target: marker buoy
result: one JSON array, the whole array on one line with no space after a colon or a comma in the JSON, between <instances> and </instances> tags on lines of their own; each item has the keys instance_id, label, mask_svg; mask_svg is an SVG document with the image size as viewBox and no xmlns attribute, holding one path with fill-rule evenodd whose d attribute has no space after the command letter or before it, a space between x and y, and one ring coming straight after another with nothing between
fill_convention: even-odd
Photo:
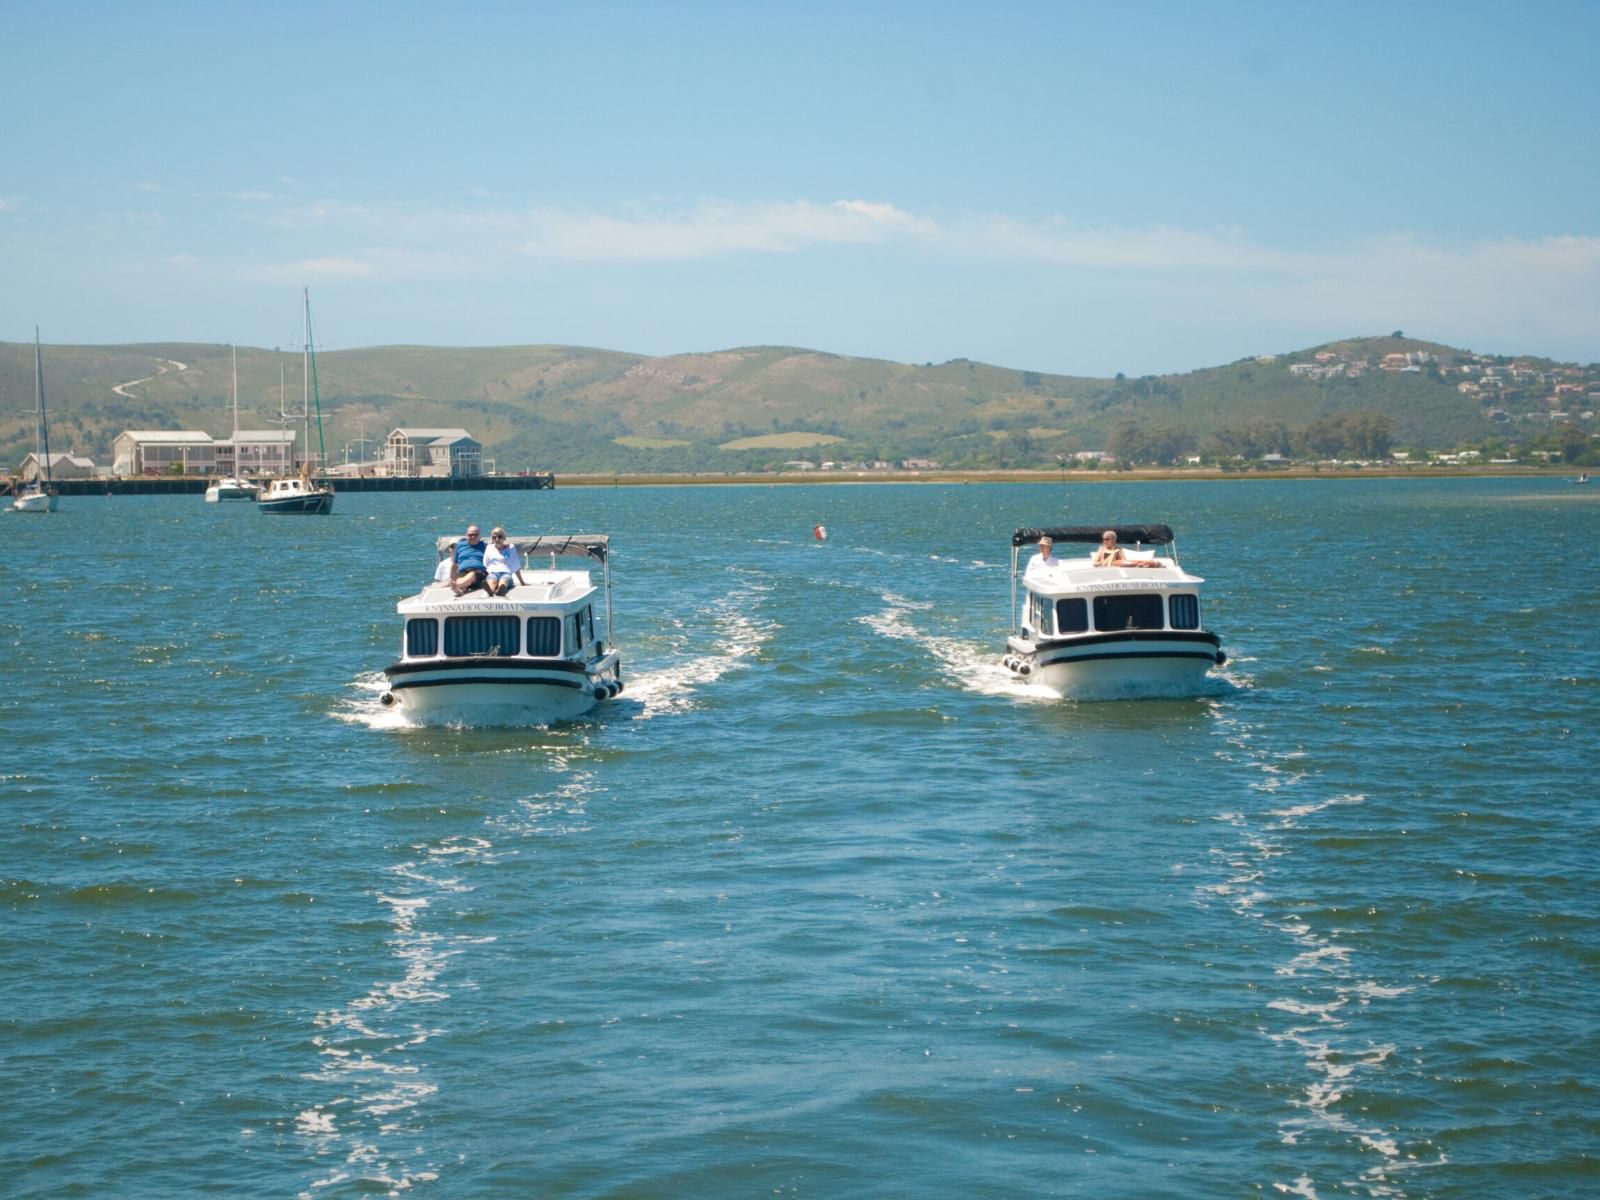
<instances>
[{"instance_id":1,"label":"marker buoy","mask_svg":"<svg viewBox=\"0 0 1600 1200\"><path fill-rule=\"evenodd\" d=\"M824 541L827 537L827 532L825 526L821 524L817 524L813 528L812 532L815 539L819 541Z\"/></svg>"}]
</instances>

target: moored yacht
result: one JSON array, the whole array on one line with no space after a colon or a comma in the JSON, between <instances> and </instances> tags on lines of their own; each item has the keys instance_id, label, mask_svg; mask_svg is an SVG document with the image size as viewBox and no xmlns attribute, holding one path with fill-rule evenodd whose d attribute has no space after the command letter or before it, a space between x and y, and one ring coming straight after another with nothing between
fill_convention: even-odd
<instances>
[{"instance_id":1,"label":"moored yacht","mask_svg":"<svg viewBox=\"0 0 1600 1200\"><path fill-rule=\"evenodd\" d=\"M213 481L206 489L204 499L208 504L226 500L255 500L260 492L260 485L231 474ZM239 439L237 350L235 346L232 353L233 444L236 455Z\"/></svg>"},{"instance_id":2,"label":"moored yacht","mask_svg":"<svg viewBox=\"0 0 1600 1200\"><path fill-rule=\"evenodd\" d=\"M1226 662L1217 634L1203 628L1200 601L1202 580L1179 567L1173 533L1167 525L1019 528L1012 536L1012 601L1013 623L1005 664L1016 676L1068 698L1089 700L1189 696L1201 690L1209 667ZM1104 533L1114 533L1116 541L1107 553L1108 565L1096 566L1096 554L1035 555L1019 575L1018 564L1022 549L1050 539L1055 545L1101 545Z\"/></svg>"},{"instance_id":3,"label":"moored yacht","mask_svg":"<svg viewBox=\"0 0 1600 1200\"><path fill-rule=\"evenodd\" d=\"M270 481L265 491L258 493L258 511L270 514L328 514L332 511L334 496L333 488L326 486L316 486L310 478L308 468L303 468L299 476L274 479Z\"/></svg>"},{"instance_id":4,"label":"moored yacht","mask_svg":"<svg viewBox=\"0 0 1600 1200\"><path fill-rule=\"evenodd\" d=\"M20 486L15 494L11 509L21 513L46 513L56 511L57 495L51 476L51 457L49 449L39 335L36 326L35 353L36 412L36 429L35 476L31 482Z\"/></svg>"},{"instance_id":5,"label":"moored yacht","mask_svg":"<svg viewBox=\"0 0 1600 1200\"><path fill-rule=\"evenodd\" d=\"M409 719L423 725L527 726L575 718L622 691L620 654L609 642L613 635L608 536L600 533L511 538L523 565L514 575L511 590L495 598L480 590L457 596L446 579L436 579L396 605L404 626L401 658L384 670L390 686L382 703L399 706ZM587 559L601 565L604 613L595 611L602 598L587 569L559 565L559 559ZM442 536L436 544L436 563L445 564L456 539Z\"/></svg>"},{"instance_id":6,"label":"moored yacht","mask_svg":"<svg viewBox=\"0 0 1600 1200\"><path fill-rule=\"evenodd\" d=\"M257 498L260 488L258 484L230 475L215 480L207 487L204 498L206 502L212 503L224 500L252 500Z\"/></svg>"}]
</instances>

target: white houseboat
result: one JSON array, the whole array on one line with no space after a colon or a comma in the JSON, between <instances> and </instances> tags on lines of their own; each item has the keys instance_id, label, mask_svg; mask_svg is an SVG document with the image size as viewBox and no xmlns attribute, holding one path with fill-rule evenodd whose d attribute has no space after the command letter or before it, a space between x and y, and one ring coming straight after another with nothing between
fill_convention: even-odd
<instances>
[{"instance_id":1,"label":"white houseboat","mask_svg":"<svg viewBox=\"0 0 1600 1200\"><path fill-rule=\"evenodd\" d=\"M1012 631L1004 664L1019 678L1046 687L1065 698L1090 700L1190 696L1201 690L1209 669L1226 661L1218 635L1203 627L1200 599L1202 580L1179 567L1173 532L1166 524L1017 529L1012 538ZM1045 540L1053 542L1049 557L1035 553L1019 576L1019 559L1024 549ZM1075 549L1107 545L1108 565L1095 566L1096 553L1076 554ZM1115 544L1101 541L1106 533L1115 534Z\"/></svg>"},{"instance_id":2,"label":"white houseboat","mask_svg":"<svg viewBox=\"0 0 1600 1200\"><path fill-rule=\"evenodd\" d=\"M495 598L480 590L457 596L446 579L435 579L396 606L404 625L401 658L385 670L390 689L381 697L385 705L398 704L409 719L421 725L527 726L575 718L622 691L620 655L613 646L608 535L577 534L511 538L523 563L509 592ZM602 566L604 613L595 611L601 598L587 568L559 567L558 559L586 558ZM445 563L457 539L443 536L437 542L437 563Z\"/></svg>"}]
</instances>

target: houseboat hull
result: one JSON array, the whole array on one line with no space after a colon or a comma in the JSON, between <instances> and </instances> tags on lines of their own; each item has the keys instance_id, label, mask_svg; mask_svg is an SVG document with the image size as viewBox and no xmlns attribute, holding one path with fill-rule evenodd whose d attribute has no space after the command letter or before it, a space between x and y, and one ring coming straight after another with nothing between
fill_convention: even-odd
<instances>
[{"instance_id":1,"label":"houseboat hull","mask_svg":"<svg viewBox=\"0 0 1600 1200\"><path fill-rule=\"evenodd\" d=\"M541 662L496 656L398 662L385 669L390 688L383 698L385 705L397 705L411 723L426 726L455 725L513 727L544 725L580 717L622 690L617 654L611 653L589 664L556 660Z\"/></svg>"},{"instance_id":2,"label":"houseboat hull","mask_svg":"<svg viewBox=\"0 0 1600 1200\"><path fill-rule=\"evenodd\" d=\"M1047 688L1066 699L1099 700L1146 698L1181 698L1197 695L1206 689L1209 669L1226 661L1216 634L1205 631L1136 630L1119 633L1098 633L1080 637L1049 639L1034 643L1021 638L1010 638L1007 665L1020 680Z\"/></svg>"},{"instance_id":3,"label":"houseboat hull","mask_svg":"<svg viewBox=\"0 0 1600 1200\"><path fill-rule=\"evenodd\" d=\"M334 496L332 492L315 492L295 495L280 499L263 499L258 501L258 509L265 514L280 515L311 514L326 515L332 512Z\"/></svg>"}]
</instances>

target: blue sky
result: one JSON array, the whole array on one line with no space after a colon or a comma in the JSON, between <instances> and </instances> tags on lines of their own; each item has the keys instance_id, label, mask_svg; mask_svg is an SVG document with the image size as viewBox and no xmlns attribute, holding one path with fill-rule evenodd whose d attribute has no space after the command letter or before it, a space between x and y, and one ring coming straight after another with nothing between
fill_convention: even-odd
<instances>
[{"instance_id":1,"label":"blue sky","mask_svg":"<svg viewBox=\"0 0 1600 1200\"><path fill-rule=\"evenodd\" d=\"M569 343L656 354L778 343L914 363L963 357L1065 374L1164 373L1392 329L1481 351L1600 361L1600 3L1078 4L165 4L25 5L7 0L0 63L8 120L0 158L0 340L61 342L208 341L284 347L296 338L300 287L309 287L321 345Z\"/></svg>"}]
</instances>

